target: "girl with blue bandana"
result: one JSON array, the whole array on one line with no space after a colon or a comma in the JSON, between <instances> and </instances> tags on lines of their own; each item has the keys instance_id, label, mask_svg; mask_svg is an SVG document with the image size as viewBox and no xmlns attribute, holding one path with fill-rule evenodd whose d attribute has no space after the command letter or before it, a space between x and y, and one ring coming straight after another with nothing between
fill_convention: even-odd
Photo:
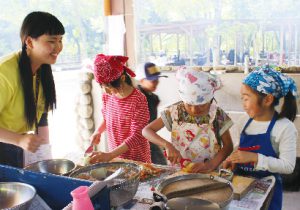
<instances>
[{"instance_id":1,"label":"girl with blue bandana","mask_svg":"<svg viewBox=\"0 0 300 210\"><path fill-rule=\"evenodd\" d=\"M194 70L190 68L185 68L178 70L177 75L179 83L179 96L183 100L168 107L161 113L161 117L155 120L143 129L143 135L151 142L165 148L167 158L172 164L179 163L190 172L209 172L215 170L227 157L232 152L233 147L229 129L233 124L228 115L220 108L219 108L214 100L214 92L221 87L221 83L218 78L208 73ZM171 141L162 138L156 132L165 126L171 133ZM192 162L192 164L182 164L186 159L185 163Z\"/></svg>"},{"instance_id":2,"label":"girl with blue bandana","mask_svg":"<svg viewBox=\"0 0 300 210\"><path fill-rule=\"evenodd\" d=\"M241 89L241 94L243 107L249 117L242 119L238 125L241 125L240 131L241 131L239 147L236 151L231 154L224 163L224 167L228 167L235 168L236 173L247 176L253 176L259 178L274 175L276 180L273 197L270 204L269 209L275 210L282 208L282 182L279 174L288 174L293 172L296 160L296 151L297 131L293 123L295 119L297 111L296 97L297 89L294 81L289 77L275 70L269 66L265 66L257 69L250 73L244 80ZM275 106L278 105L281 98L284 100L280 114L275 110Z\"/></svg>"}]
</instances>

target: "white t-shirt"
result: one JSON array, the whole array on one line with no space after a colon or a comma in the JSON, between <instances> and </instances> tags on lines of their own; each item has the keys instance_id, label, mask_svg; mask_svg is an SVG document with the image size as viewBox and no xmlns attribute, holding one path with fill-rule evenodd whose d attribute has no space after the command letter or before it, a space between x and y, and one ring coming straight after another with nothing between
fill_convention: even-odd
<instances>
[{"instance_id":1,"label":"white t-shirt","mask_svg":"<svg viewBox=\"0 0 300 210\"><path fill-rule=\"evenodd\" d=\"M269 171L275 173L288 174L293 172L295 166L296 158L296 145L298 134L297 130L295 126L291 121L286 118L281 119L277 120L271 132L271 143L275 152L278 156L278 158L270 157L260 154L258 154L258 161L255 167L256 170ZM250 135L261 134L266 133L269 125L271 121L257 121L253 120L247 128L245 132ZM239 133L241 133L243 129L249 118L249 116L245 115L239 119L238 124Z\"/></svg>"}]
</instances>

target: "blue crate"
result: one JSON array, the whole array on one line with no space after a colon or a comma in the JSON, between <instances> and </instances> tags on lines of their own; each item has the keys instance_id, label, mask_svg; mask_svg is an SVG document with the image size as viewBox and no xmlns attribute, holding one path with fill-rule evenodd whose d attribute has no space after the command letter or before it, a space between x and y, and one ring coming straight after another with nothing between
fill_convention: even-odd
<instances>
[{"instance_id":1,"label":"blue crate","mask_svg":"<svg viewBox=\"0 0 300 210\"><path fill-rule=\"evenodd\" d=\"M55 209L61 209L68 205L72 201L72 197L69 193L79 186L90 186L93 182L81 180L68 177L54 175L52 174L35 172L13 167L0 164L0 182L21 182L29 184L35 187L39 196L48 204L50 208ZM95 209L110 210L110 204L109 189L106 187L99 192L91 199L93 203Z\"/></svg>"}]
</instances>

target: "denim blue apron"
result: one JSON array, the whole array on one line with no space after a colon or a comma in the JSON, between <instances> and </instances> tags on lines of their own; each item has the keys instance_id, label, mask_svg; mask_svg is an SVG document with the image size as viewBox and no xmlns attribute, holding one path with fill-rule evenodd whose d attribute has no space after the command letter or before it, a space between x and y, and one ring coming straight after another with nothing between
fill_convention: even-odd
<instances>
[{"instance_id":1,"label":"denim blue apron","mask_svg":"<svg viewBox=\"0 0 300 210\"><path fill-rule=\"evenodd\" d=\"M249 135L245 133L245 131L252 121L254 119L249 119L244 128L241 134L239 147L241 150L253 152L261 154L272 157L278 158L278 157L273 148L271 142L271 132L277 119L278 114L275 113L268 127L267 132L263 134ZM255 171L254 168L253 163L248 163L246 164L238 164L236 172L241 175L252 176L257 178L261 178L272 175L275 176L276 180L274 188L274 193L268 210L276 210L282 208L282 181L280 175L275 173L272 173L268 171Z\"/></svg>"}]
</instances>

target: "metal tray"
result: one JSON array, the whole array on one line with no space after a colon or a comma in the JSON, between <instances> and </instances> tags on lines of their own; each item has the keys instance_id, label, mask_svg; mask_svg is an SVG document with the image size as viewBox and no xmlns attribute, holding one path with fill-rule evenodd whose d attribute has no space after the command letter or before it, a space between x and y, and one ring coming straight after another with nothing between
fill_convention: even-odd
<instances>
[{"instance_id":1,"label":"metal tray","mask_svg":"<svg viewBox=\"0 0 300 210\"><path fill-rule=\"evenodd\" d=\"M132 163L116 162L111 162L109 163L100 163L88 166L83 167L77 170L72 172L69 177L77 178L78 174L89 173L96 169L104 168L108 168L115 167L116 169L121 168L128 170L130 170L133 175L128 178L126 172L122 173L117 177L107 184L110 190L110 201L112 206L120 206L126 203L132 199L136 193L139 183L141 168L141 167L136 164ZM106 177L110 175L111 174L107 172Z\"/></svg>"},{"instance_id":2,"label":"metal tray","mask_svg":"<svg viewBox=\"0 0 300 210\"><path fill-rule=\"evenodd\" d=\"M218 204L222 209L226 209L233 198L233 187L230 181L227 180L220 177L206 174L188 174L186 175L181 175L174 177L163 179L156 187L157 192L162 193L163 189L170 184L176 182L185 180L200 179L204 179L213 180L219 182L226 183L230 187L231 193L230 197L227 199L221 202L218 202Z\"/></svg>"}]
</instances>

